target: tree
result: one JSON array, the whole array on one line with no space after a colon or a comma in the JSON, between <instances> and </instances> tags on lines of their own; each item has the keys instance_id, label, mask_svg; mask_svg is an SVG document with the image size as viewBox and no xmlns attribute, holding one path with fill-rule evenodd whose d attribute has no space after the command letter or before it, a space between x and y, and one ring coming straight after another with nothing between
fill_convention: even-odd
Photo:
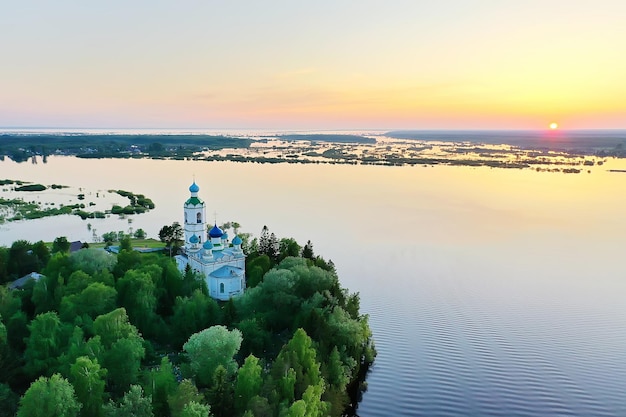
<instances>
[{"instance_id":1,"label":"tree","mask_svg":"<svg viewBox=\"0 0 626 417\"><path fill-rule=\"evenodd\" d=\"M30 331L30 335L26 341L26 348L24 352L25 363L25 369L27 373L33 376L52 373L52 371L58 364L58 358L62 352L61 339L61 322L56 312L48 312L36 316L28 327Z\"/></svg>"},{"instance_id":2,"label":"tree","mask_svg":"<svg viewBox=\"0 0 626 417\"><path fill-rule=\"evenodd\" d=\"M131 240L129 236L125 236L121 239L120 240L120 248L119 246L120 251L125 250L131 251L132 250L132 245Z\"/></svg>"},{"instance_id":3,"label":"tree","mask_svg":"<svg viewBox=\"0 0 626 417\"><path fill-rule=\"evenodd\" d=\"M14 278L18 278L34 271L39 271L42 264L38 258L32 250L32 246L28 241L22 240L18 240L13 243L9 250L9 255L7 269L8 274Z\"/></svg>"},{"instance_id":4,"label":"tree","mask_svg":"<svg viewBox=\"0 0 626 417\"><path fill-rule=\"evenodd\" d=\"M272 259L272 261L276 262L278 261L279 251L279 243L277 238L275 234L271 233L269 238L269 242L267 255Z\"/></svg>"},{"instance_id":5,"label":"tree","mask_svg":"<svg viewBox=\"0 0 626 417\"><path fill-rule=\"evenodd\" d=\"M50 259L51 256L48 247L45 242L41 241L37 241L39 242L34 243L31 248L32 254L36 257L37 261L37 271L41 271L46 265Z\"/></svg>"},{"instance_id":6,"label":"tree","mask_svg":"<svg viewBox=\"0 0 626 417\"><path fill-rule=\"evenodd\" d=\"M145 239L147 235L145 231L141 228L139 228L134 232L133 236L137 239Z\"/></svg>"},{"instance_id":7,"label":"tree","mask_svg":"<svg viewBox=\"0 0 626 417\"><path fill-rule=\"evenodd\" d=\"M164 356L158 369L151 369L147 376L147 392L152 398L153 410L157 416L170 416L170 411L168 401L169 396L176 390L177 385L172 365L166 355Z\"/></svg>"},{"instance_id":8,"label":"tree","mask_svg":"<svg viewBox=\"0 0 626 417\"><path fill-rule=\"evenodd\" d=\"M98 282L95 282L90 284L78 294L63 297L60 307L60 315L62 319L69 322L76 317L85 315L89 317L93 320L100 315L107 313L113 310L116 306L117 292L114 288L110 287Z\"/></svg>"},{"instance_id":9,"label":"tree","mask_svg":"<svg viewBox=\"0 0 626 417\"><path fill-rule=\"evenodd\" d=\"M5 379L6 369L9 364L7 359L9 354L8 335L6 327L2 320L2 316L0 316L0 378L0 382L7 382Z\"/></svg>"},{"instance_id":10,"label":"tree","mask_svg":"<svg viewBox=\"0 0 626 417\"><path fill-rule=\"evenodd\" d=\"M11 417L15 416L18 408L19 397L15 394L7 384L2 383L0 386L0 417Z\"/></svg>"},{"instance_id":11,"label":"tree","mask_svg":"<svg viewBox=\"0 0 626 417\"><path fill-rule=\"evenodd\" d=\"M174 307L174 313L171 319L175 345L180 346L188 339L190 335L217 323L219 319L219 306L215 300L203 294L200 290L195 290L191 297L177 297Z\"/></svg>"},{"instance_id":12,"label":"tree","mask_svg":"<svg viewBox=\"0 0 626 417\"><path fill-rule=\"evenodd\" d=\"M229 417L233 415L233 398L234 396L232 379L225 367L221 365L218 365L212 377L212 387L209 391L208 395L215 417Z\"/></svg>"},{"instance_id":13,"label":"tree","mask_svg":"<svg viewBox=\"0 0 626 417\"><path fill-rule=\"evenodd\" d=\"M263 384L262 371L258 358L250 354L245 360L244 364L238 371L235 388L235 405L238 411L241 413L246 410L251 399L260 393Z\"/></svg>"},{"instance_id":14,"label":"tree","mask_svg":"<svg viewBox=\"0 0 626 417\"><path fill-rule=\"evenodd\" d=\"M58 374L54 374L49 378L41 377L32 383L20 401L17 417L76 417L82 405L77 401L73 387L68 380L63 378Z\"/></svg>"},{"instance_id":15,"label":"tree","mask_svg":"<svg viewBox=\"0 0 626 417\"><path fill-rule=\"evenodd\" d=\"M295 239L289 238L282 238L279 243L279 261L287 257L296 257L300 256L302 249Z\"/></svg>"},{"instance_id":16,"label":"tree","mask_svg":"<svg viewBox=\"0 0 626 417\"><path fill-rule=\"evenodd\" d=\"M182 226L178 222L174 222L171 226L166 225L162 227L159 233L159 239L166 244L170 251L170 258L172 255L172 251L176 252L178 248L182 243L184 237Z\"/></svg>"},{"instance_id":17,"label":"tree","mask_svg":"<svg viewBox=\"0 0 626 417\"><path fill-rule=\"evenodd\" d=\"M102 236L102 240L108 245L109 245L116 241L118 236L116 232L111 231L111 232L104 233Z\"/></svg>"},{"instance_id":18,"label":"tree","mask_svg":"<svg viewBox=\"0 0 626 417\"><path fill-rule=\"evenodd\" d=\"M168 404L172 417L182 417L184 406L193 401L199 403L203 401L204 397L199 393L196 387L190 379L184 379L176 388L172 394L168 396Z\"/></svg>"},{"instance_id":19,"label":"tree","mask_svg":"<svg viewBox=\"0 0 626 417\"><path fill-rule=\"evenodd\" d=\"M118 404L111 402L104 407L104 417L153 417L153 413L151 403L151 399L149 396L145 396L142 388L138 385L132 385L128 391L124 395L122 401Z\"/></svg>"},{"instance_id":20,"label":"tree","mask_svg":"<svg viewBox=\"0 0 626 417\"><path fill-rule=\"evenodd\" d=\"M104 270L112 271L117 262L117 257L103 250L94 248L83 249L85 250L76 251L70 255L71 266L76 270L80 270L90 275L93 275Z\"/></svg>"},{"instance_id":21,"label":"tree","mask_svg":"<svg viewBox=\"0 0 626 417\"><path fill-rule=\"evenodd\" d=\"M85 356L80 356L70 368L70 379L75 389L78 400L82 405L81 415L85 417L96 417L101 415L105 383L104 378L107 373L106 369L101 368L97 360L93 360Z\"/></svg>"},{"instance_id":22,"label":"tree","mask_svg":"<svg viewBox=\"0 0 626 417\"><path fill-rule=\"evenodd\" d=\"M70 243L65 236L60 236L62 237L57 237L53 242L51 253L54 254L60 252L65 253L69 253L70 247Z\"/></svg>"},{"instance_id":23,"label":"tree","mask_svg":"<svg viewBox=\"0 0 626 417\"><path fill-rule=\"evenodd\" d=\"M308 386L301 399L293 403L290 407L287 414L288 417L324 417L328 415L329 407L328 403L321 400L321 397L324 391L324 388L322 384L317 384Z\"/></svg>"},{"instance_id":24,"label":"tree","mask_svg":"<svg viewBox=\"0 0 626 417\"><path fill-rule=\"evenodd\" d=\"M156 287L151 277L148 273L133 269L126 271L123 277L118 280L117 285L118 296L120 304L125 307L131 321L144 333L149 330L152 325L156 320L155 314L157 302L155 295Z\"/></svg>"},{"instance_id":25,"label":"tree","mask_svg":"<svg viewBox=\"0 0 626 417\"><path fill-rule=\"evenodd\" d=\"M236 329L230 331L223 325L214 326L192 335L187 342L183 345L183 349L189 356L191 369L196 378L196 381L199 386L209 386L214 373L216 369L219 365L223 366L230 375L236 371L237 365L233 357L239 350L242 340L241 332Z\"/></svg>"},{"instance_id":26,"label":"tree","mask_svg":"<svg viewBox=\"0 0 626 417\"><path fill-rule=\"evenodd\" d=\"M94 333L100 337L105 351L103 355L103 366L108 369L108 380L114 385L115 391L121 393L137 380L142 360L145 355L145 350L142 339L137 330L128 320L125 309L120 308L96 318L94 322Z\"/></svg>"},{"instance_id":27,"label":"tree","mask_svg":"<svg viewBox=\"0 0 626 417\"><path fill-rule=\"evenodd\" d=\"M289 368L294 369L296 378L294 389L294 396L296 400L301 399L308 386L320 384L322 380L320 372L320 365L316 359L317 353L310 338L303 329L298 329L294 334L290 341L281 350L273 365L272 373L275 379L281 378Z\"/></svg>"},{"instance_id":28,"label":"tree","mask_svg":"<svg viewBox=\"0 0 626 417\"><path fill-rule=\"evenodd\" d=\"M180 417L209 417L210 411L210 406L196 402L197 401L192 401L185 405Z\"/></svg>"},{"instance_id":29,"label":"tree","mask_svg":"<svg viewBox=\"0 0 626 417\"><path fill-rule=\"evenodd\" d=\"M8 248L4 247L0 247L0 284L3 284L9 280L8 266L9 258L9 252Z\"/></svg>"},{"instance_id":30,"label":"tree","mask_svg":"<svg viewBox=\"0 0 626 417\"><path fill-rule=\"evenodd\" d=\"M314 258L313 245L312 243L309 239L306 244L302 250L302 255L301 255L303 258L312 259Z\"/></svg>"},{"instance_id":31,"label":"tree","mask_svg":"<svg viewBox=\"0 0 626 417\"><path fill-rule=\"evenodd\" d=\"M265 224L262 229L260 237L258 241L258 252L261 254L265 254L269 256L270 246L270 233L268 228Z\"/></svg>"}]
</instances>

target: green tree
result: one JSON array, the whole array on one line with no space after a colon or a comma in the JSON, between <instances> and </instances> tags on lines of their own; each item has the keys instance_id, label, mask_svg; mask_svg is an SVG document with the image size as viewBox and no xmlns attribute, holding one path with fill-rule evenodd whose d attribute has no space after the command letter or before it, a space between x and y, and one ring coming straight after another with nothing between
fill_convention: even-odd
<instances>
[{"instance_id":1,"label":"green tree","mask_svg":"<svg viewBox=\"0 0 626 417\"><path fill-rule=\"evenodd\" d=\"M8 342L8 333L5 325L2 320L2 316L0 316L0 378L0 382L9 382L5 380L6 371L9 365L8 360L10 350Z\"/></svg>"},{"instance_id":2,"label":"green tree","mask_svg":"<svg viewBox=\"0 0 626 417\"><path fill-rule=\"evenodd\" d=\"M270 248L270 235L269 228L265 225L264 225L261 232L258 242L258 250L259 254L264 254L269 256Z\"/></svg>"},{"instance_id":3,"label":"green tree","mask_svg":"<svg viewBox=\"0 0 626 417\"><path fill-rule=\"evenodd\" d=\"M0 383L0 417L11 417L15 416L18 408L19 396L16 395L7 384Z\"/></svg>"},{"instance_id":4,"label":"green tree","mask_svg":"<svg viewBox=\"0 0 626 417\"><path fill-rule=\"evenodd\" d=\"M9 250L9 255L7 267L8 275L15 279L32 272L39 272L42 264L38 258L32 250L33 245L29 242L24 240L14 241Z\"/></svg>"},{"instance_id":5,"label":"green tree","mask_svg":"<svg viewBox=\"0 0 626 417\"><path fill-rule=\"evenodd\" d=\"M172 365L166 355L164 356L158 369L154 369L150 370L147 376L147 392L152 398L153 410L156 416L170 416L170 411L168 401L169 396L173 394L176 390L177 385Z\"/></svg>"},{"instance_id":6,"label":"green tree","mask_svg":"<svg viewBox=\"0 0 626 417\"><path fill-rule=\"evenodd\" d=\"M183 349L189 356L191 369L196 378L196 383L200 386L209 386L214 373L216 369L219 365L223 366L231 376L236 371L237 365L233 358L240 348L242 340L241 332L236 329L229 331L225 326L217 325L201 331L192 335L187 342L183 345Z\"/></svg>"},{"instance_id":7,"label":"green tree","mask_svg":"<svg viewBox=\"0 0 626 417\"><path fill-rule=\"evenodd\" d=\"M0 285L6 283L9 279L8 267L9 259L9 252L8 248L0 246Z\"/></svg>"},{"instance_id":8,"label":"green tree","mask_svg":"<svg viewBox=\"0 0 626 417\"><path fill-rule=\"evenodd\" d=\"M250 354L245 360L244 364L239 368L235 386L235 405L238 412L243 413L247 408L250 401L254 396L259 395L263 384L262 371L258 358Z\"/></svg>"},{"instance_id":9,"label":"green tree","mask_svg":"<svg viewBox=\"0 0 626 417\"><path fill-rule=\"evenodd\" d=\"M314 258L313 245L312 243L309 239L306 244L302 250L302 255L301 255L303 258L312 259Z\"/></svg>"},{"instance_id":10,"label":"green tree","mask_svg":"<svg viewBox=\"0 0 626 417\"><path fill-rule=\"evenodd\" d=\"M21 310L21 300L18 295L16 291L11 291L5 286L0 286L0 316L4 318L5 325L8 319L16 313Z\"/></svg>"},{"instance_id":11,"label":"green tree","mask_svg":"<svg viewBox=\"0 0 626 417\"><path fill-rule=\"evenodd\" d=\"M60 317L65 321L70 321L74 318L86 315L92 320L98 316L112 311L116 307L117 291L113 288L98 282L93 282L78 294L63 297L60 307Z\"/></svg>"},{"instance_id":12,"label":"green tree","mask_svg":"<svg viewBox=\"0 0 626 417\"><path fill-rule=\"evenodd\" d=\"M132 385L129 390L125 393L121 402L117 404L110 402L104 407L103 413L105 417L154 417L151 404L151 399L149 396L145 396L142 388L138 385Z\"/></svg>"},{"instance_id":13,"label":"green tree","mask_svg":"<svg viewBox=\"0 0 626 417\"><path fill-rule=\"evenodd\" d=\"M289 238L282 238L279 243L279 261L287 257L296 257L300 256L302 249L295 239Z\"/></svg>"},{"instance_id":14,"label":"green tree","mask_svg":"<svg viewBox=\"0 0 626 417\"><path fill-rule=\"evenodd\" d=\"M210 401L211 407L216 417L231 417L234 413L234 406L233 402L234 394L234 390L232 376L225 367L220 364L216 368L212 378L212 386L208 394Z\"/></svg>"},{"instance_id":15,"label":"green tree","mask_svg":"<svg viewBox=\"0 0 626 417\"><path fill-rule=\"evenodd\" d=\"M53 254L60 252L69 253L70 247L71 245L66 236L62 236L54 239L51 252Z\"/></svg>"},{"instance_id":16,"label":"green tree","mask_svg":"<svg viewBox=\"0 0 626 417\"><path fill-rule=\"evenodd\" d=\"M133 236L137 239L146 239L147 234L146 233L142 228L138 228L133 234Z\"/></svg>"},{"instance_id":17,"label":"green tree","mask_svg":"<svg viewBox=\"0 0 626 417\"><path fill-rule=\"evenodd\" d=\"M182 417L184 406L193 401L199 403L203 401L204 397L198 392L198 390L192 381L188 379L184 379L175 389L173 393L168 396L168 404L172 417Z\"/></svg>"},{"instance_id":18,"label":"green tree","mask_svg":"<svg viewBox=\"0 0 626 417\"><path fill-rule=\"evenodd\" d=\"M329 409L329 404L321 400L324 389L322 384L317 384L308 386L301 399L293 403L290 407L287 414L288 417L324 417L328 415Z\"/></svg>"},{"instance_id":19,"label":"green tree","mask_svg":"<svg viewBox=\"0 0 626 417\"><path fill-rule=\"evenodd\" d=\"M131 241L130 236L125 236L120 240L120 244L119 248L121 252L123 250L127 250L129 251L133 250Z\"/></svg>"},{"instance_id":20,"label":"green tree","mask_svg":"<svg viewBox=\"0 0 626 417\"><path fill-rule=\"evenodd\" d=\"M159 232L159 239L166 244L166 247L169 248L171 258L172 253L176 253L178 249L182 244L183 238L183 231L182 227L178 222L174 222L171 226L166 225L161 228Z\"/></svg>"},{"instance_id":21,"label":"green tree","mask_svg":"<svg viewBox=\"0 0 626 417\"><path fill-rule=\"evenodd\" d=\"M217 323L219 318L219 307L216 301L204 294L199 290L195 290L191 297L177 297L174 307L174 313L171 319L175 345L180 346L188 339L190 335Z\"/></svg>"},{"instance_id":22,"label":"green tree","mask_svg":"<svg viewBox=\"0 0 626 417\"><path fill-rule=\"evenodd\" d=\"M117 241L117 232L115 232L112 231L110 232L105 233L102 235L102 239L105 243L110 244L116 241Z\"/></svg>"},{"instance_id":23,"label":"green tree","mask_svg":"<svg viewBox=\"0 0 626 417\"><path fill-rule=\"evenodd\" d=\"M37 376L43 374L51 374L58 364L58 358L62 351L61 337L62 335L61 322L56 312L48 312L36 316L28 327L30 334L26 342L26 348L24 352L25 365L24 369L30 376Z\"/></svg>"},{"instance_id":24,"label":"green tree","mask_svg":"<svg viewBox=\"0 0 626 417\"><path fill-rule=\"evenodd\" d=\"M181 417L209 417L210 413L210 406L196 402L197 401L192 401L185 405L181 414Z\"/></svg>"},{"instance_id":25,"label":"green tree","mask_svg":"<svg viewBox=\"0 0 626 417\"><path fill-rule=\"evenodd\" d=\"M50 378L42 377L33 382L25 393L20 402L17 417L74 417L78 415L81 405L76 398L73 386L68 380L63 378L58 374L54 374Z\"/></svg>"},{"instance_id":26,"label":"green tree","mask_svg":"<svg viewBox=\"0 0 626 417\"><path fill-rule=\"evenodd\" d=\"M63 295L64 289L64 284L73 271L68 253L60 252L52 256L50 260L42 272L44 276L38 280L33 289L32 300L35 306L36 313L41 313L57 309Z\"/></svg>"},{"instance_id":27,"label":"green tree","mask_svg":"<svg viewBox=\"0 0 626 417\"><path fill-rule=\"evenodd\" d=\"M85 340L83 329L79 326L75 326L65 348L63 353L59 359L59 368L62 375L70 375L71 366L75 363L77 359L83 356L87 357L95 362L101 363L104 352L104 348L102 345L100 336L91 337L88 341Z\"/></svg>"},{"instance_id":28,"label":"green tree","mask_svg":"<svg viewBox=\"0 0 626 417\"><path fill-rule=\"evenodd\" d=\"M82 271L78 270L72 273L68 278L63 289L63 295L71 295L80 293L83 290L90 284L94 282L94 279L88 274Z\"/></svg>"},{"instance_id":29,"label":"green tree","mask_svg":"<svg viewBox=\"0 0 626 417\"><path fill-rule=\"evenodd\" d=\"M120 393L137 381L142 359L145 355L145 349L143 345L143 340L134 326L130 324L125 310L121 308L95 318L94 324L94 333L100 337L105 351L103 355L103 365L108 371L108 379L113 386L114 391Z\"/></svg>"},{"instance_id":30,"label":"green tree","mask_svg":"<svg viewBox=\"0 0 626 417\"><path fill-rule=\"evenodd\" d=\"M237 328L242 332L243 339L240 354L246 356L250 354L261 356L270 349L272 334L266 330L260 318L254 317L243 319L237 324Z\"/></svg>"},{"instance_id":31,"label":"green tree","mask_svg":"<svg viewBox=\"0 0 626 417\"><path fill-rule=\"evenodd\" d=\"M96 417L101 415L105 385L104 377L106 376L107 370L100 367L97 360L93 360L85 356L80 356L70 368L70 380L75 388L77 398L82 405L80 414L85 417Z\"/></svg>"},{"instance_id":32,"label":"green tree","mask_svg":"<svg viewBox=\"0 0 626 417\"><path fill-rule=\"evenodd\" d=\"M117 257L110 253L101 249L93 248L86 249L74 252L70 255L71 265L76 270L80 270L90 275L94 276L95 274L104 270L112 271L117 262Z\"/></svg>"},{"instance_id":33,"label":"green tree","mask_svg":"<svg viewBox=\"0 0 626 417\"><path fill-rule=\"evenodd\" d=\"M296 378L294 389L294 395L296 400L301 399L308 386L320 384L320 381L323 381L320 372L320 365L316 360L317 353L310 338L303 329L298 329L288 343L281 350L273 365L272 373L275 379L279 379L284 376L288 369L294 369Z\"/></svg>"},{"instance_id":34,"label":"green tree","mask_svg":"<svg viewBox=\"0 0 626 417\"><path fill-rule=\"evenodd\" d=\"M50 252L46 243L42 241L37 241L39 242L34 243L31 248L32 254L36 257L37 261L37 271L41 271L47 264L51 257Z\"/></svg>"},{"instance_id":35,"label":"green tree","mask_svg":"<svg viewBox=\"0 0 626 417\"><path fill-rule=\"evenodd\" d=\"M152 278L148 273L132 269L126 272L123 277L118 280L117 284L118 298L120 303L126 310L130 319L143 333L147 332L156 320L156 310L157 300L155 295L156 289Z\"/></svg>"}]
</instances>

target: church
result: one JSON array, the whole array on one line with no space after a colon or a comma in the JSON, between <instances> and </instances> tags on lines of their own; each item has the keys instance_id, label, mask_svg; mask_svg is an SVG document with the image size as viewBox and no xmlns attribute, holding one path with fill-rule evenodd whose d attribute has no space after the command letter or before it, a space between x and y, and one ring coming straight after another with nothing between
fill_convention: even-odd
<instances>
[{"instance_id":1,"label":"church","mask_svg":"<svg viewBox=\"0 0 626 417\"><path fill-rule=\"evenodd\" d=\"M229 236L215 224L207 233L206 204L198 197L199 187L195 182L189 188L190 196L184 204L184 244L181 249L181 253L175 257L179 269L183 274L188 264L193 271L202 275L206 282L210 296L215 299L225 301L231 298L242 294L245 290L245 255L241 248L242 241L237 235L229 243Z\"/></svg>"}]
</instances>

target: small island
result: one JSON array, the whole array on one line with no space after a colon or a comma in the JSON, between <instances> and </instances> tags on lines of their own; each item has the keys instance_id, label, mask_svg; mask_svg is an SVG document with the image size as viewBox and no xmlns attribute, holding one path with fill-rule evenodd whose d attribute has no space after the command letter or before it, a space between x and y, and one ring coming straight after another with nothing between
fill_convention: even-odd
<instances>
[{"instance_id":1,"label":"small island","mask_svg":"<svg viewBox=\"0 0 626 417\"><path fill-rule=\"evenodd\" d=\"M106 196L104 192L89 193L94 200L85 203L86 192L81 188L77 190L76 201L69 204L54 201L53 195L45 193L49 190L69 189L68 186L53 184L49 186L38 184L33 184L18 180L5 179L0 181L0 223L70 214L79 216L83 220L93 218L104 218L109 215L130 215L144 213L156 207L153 201L142 194L136 194L132 192L123 190L108 190L108 194L116 194L129 200L127 205L113 204L108 208L97 210L92 208L98 206L97 202L100 198ZM23 194L35 193L40 197L44 197L43 201L39 199L29 199L16 195L16 193ZM10 194L10 198L4 198Z\"/></svg>"}]
</instances>

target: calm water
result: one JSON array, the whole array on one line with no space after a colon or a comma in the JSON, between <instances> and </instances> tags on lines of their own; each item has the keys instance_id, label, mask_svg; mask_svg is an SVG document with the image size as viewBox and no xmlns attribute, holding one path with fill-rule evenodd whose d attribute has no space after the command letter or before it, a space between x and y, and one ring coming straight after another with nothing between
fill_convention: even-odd
<instances>
[{"instance_id":1,"label":"calm water","mask_svg":"<svg viewBox=\"0 0 626 417\"><path fill-rule=\"evenodd\" d=\"M72 216L0 225L0 245L22 238L32 241L66 235L71 239L91 240L87 222L99 233L141 227L154 238L162 225L182 220L182 203L188 196L187 189L194 174L210 212L216 211L218 222L233 220L257 235L264 224L279 236L291 236L302 242L312 239L315 251L336 263L343 285L361 293L361 310L369 314L379 354L368 378L368 388L357 412L362 416L486 416L626 416L626 275L626 174L606 172L611 168L626 168L625 161L611 161L587 174L572 175L482 168L279 165L137 160L84 160L52 156L47 164L16 164L7 160L0 163L0 177L84 187L87 192L120 188L148 195L158 208L129 222L115 218L84 221Z\"/></svg>"}]
</instances>

